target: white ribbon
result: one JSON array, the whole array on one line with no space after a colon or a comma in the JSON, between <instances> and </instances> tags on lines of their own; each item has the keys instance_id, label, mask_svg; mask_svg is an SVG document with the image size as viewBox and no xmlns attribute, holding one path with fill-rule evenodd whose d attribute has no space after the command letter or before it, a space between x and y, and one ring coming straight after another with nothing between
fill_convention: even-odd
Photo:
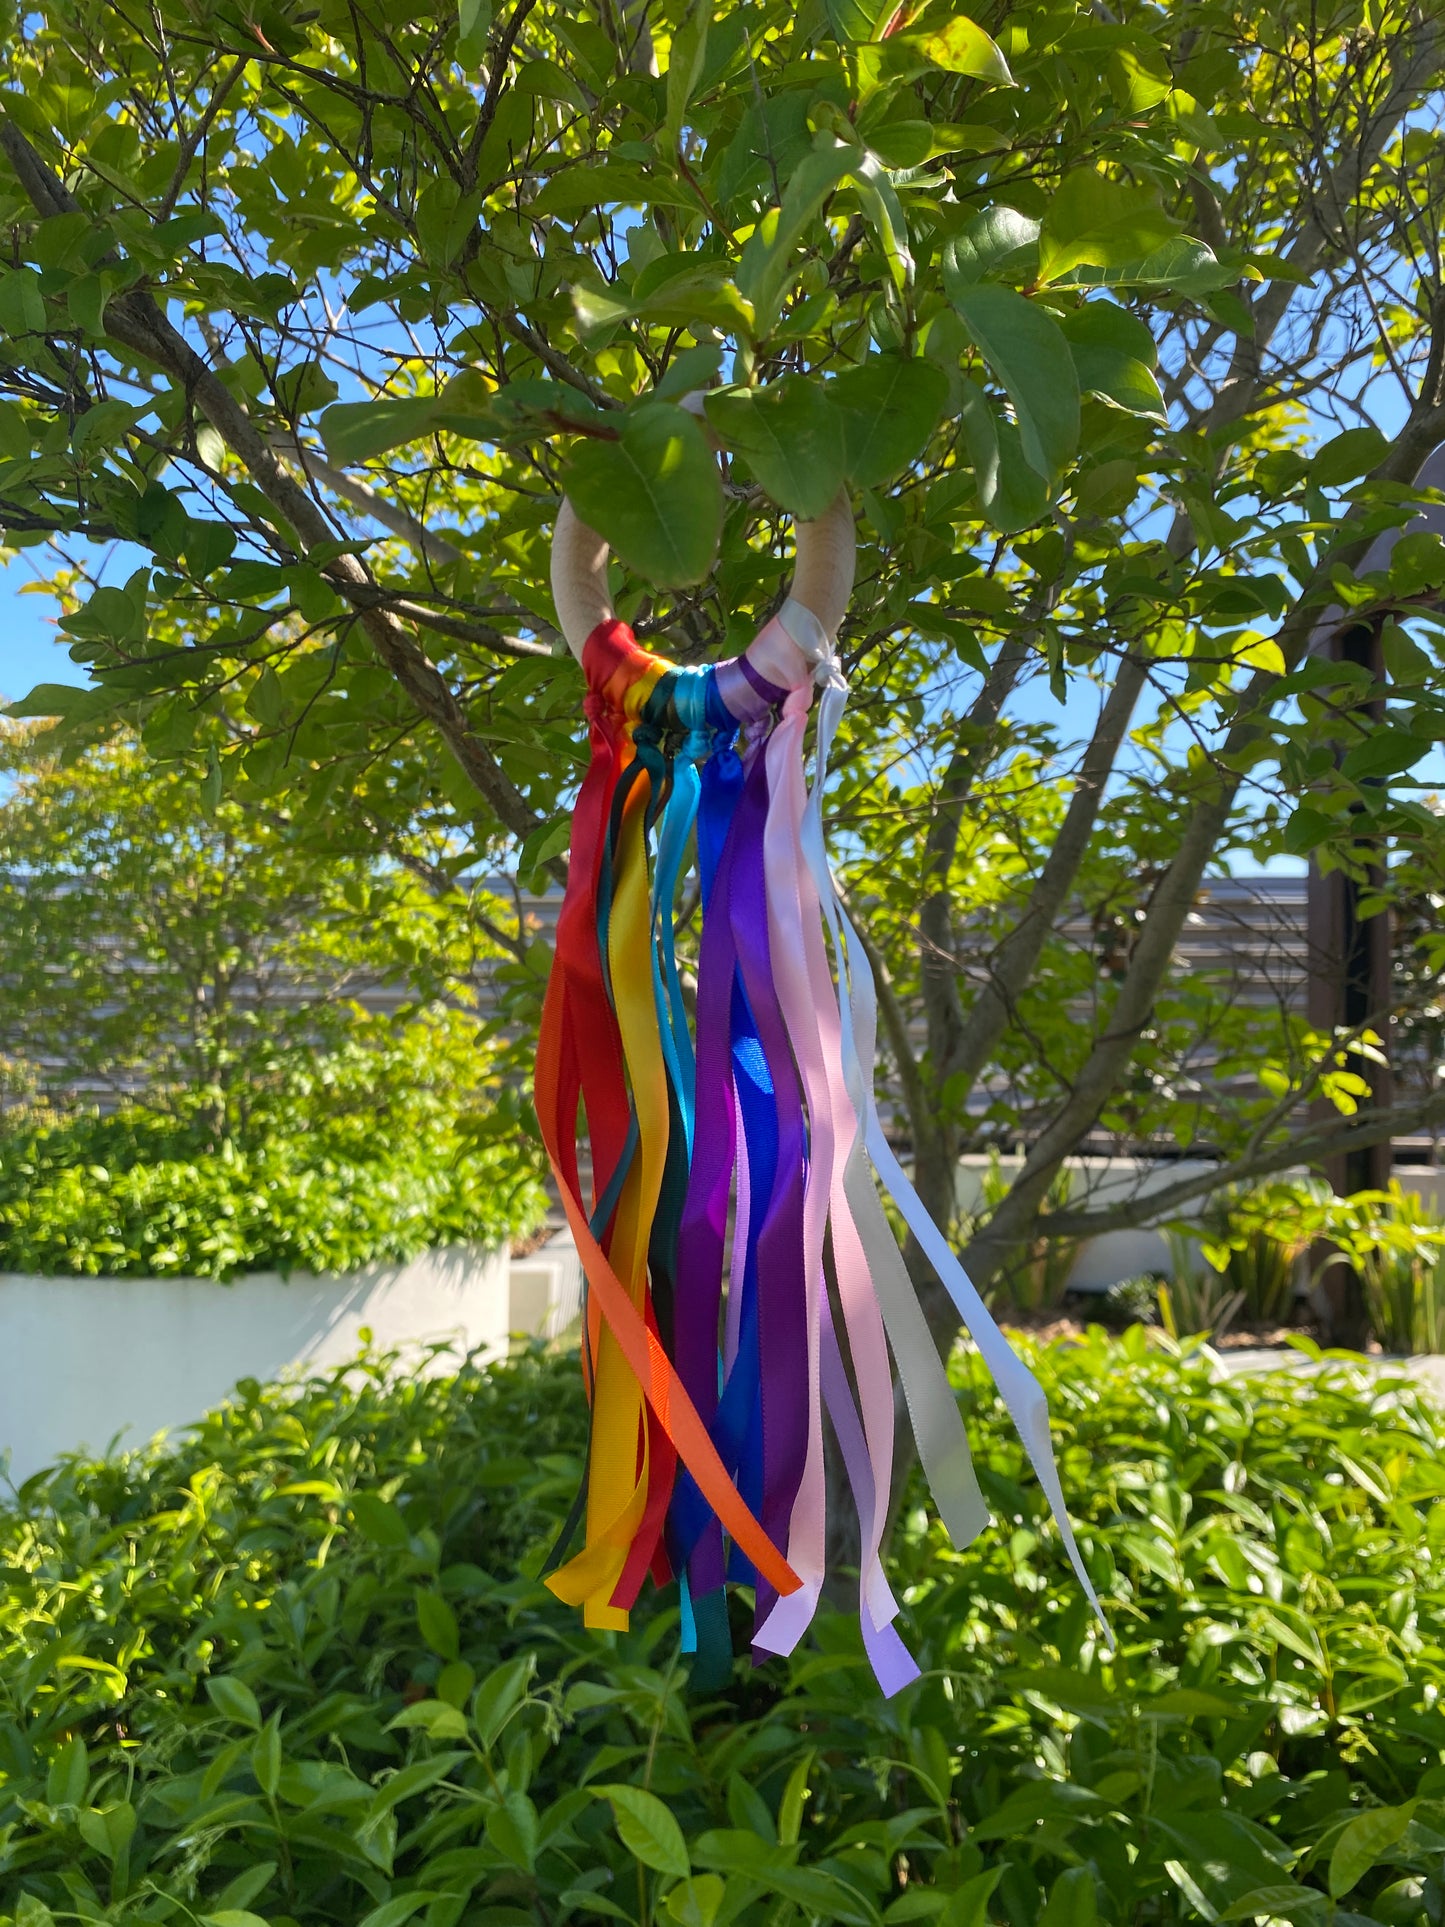
<instances>
[{"instance_id":1,"label":"white ribbon","mask_svg":"<svg viewBox=\"0 0 1445 1927\"><path fill-rule=\"evenodd\" d=\"M1067 1512L1052 1448L1046 1397L1036 1378L1014 1352L896 1158L882 1128L873 1087L877 1021L876 989L866 952L841 903L827 858L822 821L822 800L832 745L846 704L847 688L832 640L811 610L789 597L777 618L813 668L819 691L815 775L803 821L803 845L849 994L840 1001L846 1074L874 1168L955 1305L987 1365L1038 1477L1074 1570L1112 1649L1114 1639L1081 1556ZM956 1546L966 1544L988 1521L956 1404L890 1231L887 1241L894 1263L879 1262L874 1278L923 1464L938 1510ZM871 1182L865 1186L882 1216ZM901 1272L905 1290L896 1289Z\"/></svg>"}]
</instances>

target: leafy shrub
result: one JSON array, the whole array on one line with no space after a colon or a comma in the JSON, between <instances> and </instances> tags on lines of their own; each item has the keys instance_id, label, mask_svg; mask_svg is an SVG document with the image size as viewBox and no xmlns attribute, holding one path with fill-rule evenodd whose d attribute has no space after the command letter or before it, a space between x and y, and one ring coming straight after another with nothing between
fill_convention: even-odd
<instances>
[{"instance_id":1,"label":"leafy shrub","mask_svg":"<svg viewBox=\"0 0 1445 1927\"><path fill-rule=\"evenodd\" d=\"M1196 1335L1222 1337L1246 1303L1246 1290L1232 1285L1230 1275L1215 1268L1204 1259L1193 1241L1176 1229L1165 1232L1170 1258L1170 1277L1160 1284L1158 1292L1161 1321L1173 1337Z\"/></svg>"},{"instance_id":2,"label":"leafy shrub","mask_svg":"<svg viewBox=\"0 0 1445 1927\"><path fill-rule=\"evenodd\" d=\"M168 1118L135 1110L12 1127L0 1135L0 1269L49 1275L184 1275L224 1279L251 1270L347 1270L378 1259L407 1259L434 1245L466 1241L496 1243L539 1222L545 1206L532 1157L514 1144L471 1142L441 1116L414 1115L390 1129L384 1119L363 1130L347 1115L330 1131L319 1117L283 1136L260 1135L254 1144L214 1143L198 1120Z\"/></svg>"},{"instance_id":3,"label":"leafy shrub","mask_svg":"<svg viewBox=\"0 0 1445 1927\"><path fill-rule=\"evenodd\" d=\"M30 1482L0 1524L0 1909L21 1927L67 1919L281 1927L471 1927L605 1918L637 1922L1010 1922L1010 1927L1275 1918L1340 1927L1437 1919L1445 1829L1445 1471L1445 1423L1411 1386L1326 1363L1315 1373L1215 1382L1198 1352L1135 1332L1036 1359L1052 1401L1071 1507L1119 1640L1111 1658L1064 1565L1021 1451L980 1372L961 1368L995 1529L957 1553L906 1503L895 1564L923 1680L889 1703L876 1696L851 1619L830 1615L792 1662L738 1671L720 1699L687 1699L673 1608L652 1603L624 1635L590 1635L532 1579L572 1491L586 1443L574 1362L538 1356L449 1380L385 1379L380 1361L284 1395L249 1385L180 1449L103 1467L72 1463Z\"/></svg>"},{"instance_id":4,"label":"leafy shrub","mask_svg":"<svg viewBox=\"0 0 1445 1927\"><path fill-rule=\"evenodd\" d=\"M1320 1214L1333 1194L1320 1179L1283 1180L1253 1188L1234 1187L1211 1200L1203 1220L1205 1253L1210 1263L1223 1272L1230 1289L1239 1293L1245 1321L1256 1326L1275 1326L1289 1321L1293 1315L1300 1260L1316 1230Z\"/></svg>"},{"instance_id":5,"label":"leafy shrub","mask_svg":"<svg viewBox=\"0 0 1445 1927\"><path fill-rule=\"evenodd\" d=\"M1408 1354L1445 1352L1445 1224L1416 1194L1404 1192L1396 1180L1384 1192L1362 1192L1336 1202L1329 1216L1329 1232L1338 1244L1346 1262L1353 1262L1361 1277L1372 1332L1386 1351Z\"/></svg>"},{"instance_id":6,"label":"leafy shrub","mask_svg":"<svg viewBox=\"0 0 1445 1927\"><path fill-rule=\"evenodd\" d=\"M1159 1322L1159 1288L1162 1281L1159 1273L1143 1273L1120 1280L1107 1288L1103 1295L1103 1320L1110 1329L1119 1329L1135 1323L1153 1325Z\"/></svg>"}]
</instances>

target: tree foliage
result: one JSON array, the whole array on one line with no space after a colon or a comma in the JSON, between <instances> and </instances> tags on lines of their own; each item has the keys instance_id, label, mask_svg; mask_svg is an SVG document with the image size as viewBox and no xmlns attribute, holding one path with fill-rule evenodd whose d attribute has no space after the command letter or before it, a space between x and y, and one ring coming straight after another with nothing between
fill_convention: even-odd
<instances>
[{"instance_id":1,"label":"tree foliage","mask_svg":"<svg viewBox=\"0 0 1445 1927\"><path fill-rule=\"evenodd\" d=\"M1411 779L1441 734L1442 670L1430 618L1445 578L1445 544L1408 532L1382 568L1358 573L1374 536L1410 521L1419 466L1444 435L1439 13L1406 0L1099 7L1049 0L967 18L942 1L879 11L870 1L428 4L53 0L7 23L0 108L0 509L11 545L54 540L70 562L64 623L92 686L37 692L24 707L82 733L130 717L153 754L194 768L250 812L284 799L315 837L437 835L459 873L519 840L524 878L556 869L578 765L578 679L550 627L548 532L564 487L614 544L618 608L684 659L741 647L787 583L791 519L847 485L863 534L859 587L842 637L855 700L835 801L851 889L879 957L898 1112L932 1206L951 1210L956 1152L983 1132L1025 1135L1030 1157L968 1258L984 1280L1031 1231L1061 1162L1091 1133L1222 1151L1224 1180L1292 1161L1291 1128L1313 1115L1306 1152L1437 1118L1433 1083L1361 1109L1390 1010L1337 1037L1172 966L1178 939L1212 873L1285 855L1365 872L1386 839L1417 902L1439 882L1439 826ZM1311 650L1328 608L1384 625L1385 680ZM137 564L122 582L85 580L90 542L120 541ZM724 480L678 397L708 384L707 419L730 454ZM1438 963L1424 954L1395 1017L1430 1006ZM1070 1236L1139 1210L1068 1212ZM1081 916L1101 937L1092 954L1068 935Z\"/></svg>"},{"instance_id":2,"label":"tree foliage","mask_svg":"<svg viewBox=\"0 0 1445 1927\"><path fill-rule=\"evenodd\" d=\"M0 1039L12 1088L56 1105L89 1095L207 1122L214 1134L246 1136L295 1121L297 1110L375 1113L386 1076L364 1066L405 1052L413 1032L417 1074L455 1111L477 1101L489 1068L475 1016L463 1019L486 948L460 892L436 894L409 873L365 855L336 858L298 841L285 817L217 799L209 810L188 769L151 761L127 736L116 737L65 763L38 753L33 728L11 728L2 748L12 787L0 806ZM383 1005L371 1012L357 997L369 991Z\"/></svg>"}]
</instances>

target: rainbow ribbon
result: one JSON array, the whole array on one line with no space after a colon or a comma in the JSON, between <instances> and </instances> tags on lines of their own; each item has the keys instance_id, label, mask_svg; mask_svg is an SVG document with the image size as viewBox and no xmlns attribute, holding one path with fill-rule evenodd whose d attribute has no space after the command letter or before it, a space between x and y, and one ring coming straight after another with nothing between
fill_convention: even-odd
<instances>
[{"instance_id":1,"label":"rainbow ribbon","mask_svg":"<svg viewBox=\"0 0 1445 1927\"><path fill-rule=\"evenodd\" d=\"M840 1448L860 1528L859 1614L865 1647L882 1690L891 1696L916 1677L882 1561L894 1456L894 1369L935 1506L955 1546L966 1546L988 1522L960 1414L882 1205L885 1190L951 1294L1016 1423L1086 1595L1104 1620L1065 1512L1040 1385L1010 1348L890 1150L873 1100L876 986L828 867L822 825L822 790L847 691L831 639L807 608L789 599L773 620L812 667L811 679L789 690L767 682L744 656L700 670L680 668L642 649L624 623L601 624L583 650L592 757L574 809L570 869L540 1030L535 1089L540 1127L587 1279L582 1354L592 1425L583 1487L548 1565L547 1584L597 1628L624 1629L644 1579L677 1580L694 1686L720 1686L732 1669L726 1582L754 1587L754 1656L791 1653L812 1620L826 1575L825 1411ZM677 923L693 874L700 913L695 1015L691 1024L676 954ZM806 782L805 733L815 687L819 692L813 782ZM591 1176L584 1187L578 1116L585 1117Z\"/></svg>"}]
</instances>

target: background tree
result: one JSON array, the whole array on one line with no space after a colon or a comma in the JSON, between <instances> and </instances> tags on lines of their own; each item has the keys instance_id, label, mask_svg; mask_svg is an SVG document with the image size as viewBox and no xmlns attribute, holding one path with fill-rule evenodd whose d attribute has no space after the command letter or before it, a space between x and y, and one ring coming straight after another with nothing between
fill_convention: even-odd
<instances>
[{"instance_id":1,"label":"background tree","mask_svg":"<svg viewBox=\"0 0 1445 1927\"><path fill-rule=\"evenodd\" d=\"M423 3L52 0L3 24L0 508L10 543L54 541L68 560L66 628L94 686L37 692L25 707L82 737L119 716L248 811L285 803L309 834L389 845L428 825L452 874L473 873L519 842L521 875L557 870L578 763L578 676L550 630L547 539L562 487L614 543L619 608L686 660L742 645L787 584L790 522L850 487L864 536L858 593L842 637L855 697L835 803L849 887L878 954L899 1124L933 1210L952 1215L957 1153L990 1133L1027 1140L1024 1169L965 1255L985 1286L1032 1235L1063 1161L1091 1134L1219 1153L1217 1172L1173 1186L1165 1201L1438 1120L1445 1103L1432 1078L1363 1110L1378 1041L1436 994L1432 953L1352 1032L1314 1033L1285 1001L1251 1014L1229 986L1176 971L1177 940L1212 873L1285 855L1358 866L1360 846L1400 853L1414 904L1439 885L1440 825L1411 784L1439 738L1445 680L1430 618L1445 577L1442 542L1407 534L1384 571L1355 574L1375 534L1410 520L1419 465L1445 434L1440 16L1408 0L1096 7L1055 0L980 15L851 0L749 6ZM1385 619L1386 688L1309 652L1329 607ZM725 486L677 396L726 375L708 413L733 458ZM1138 1220L1157 1199L1052 1213L1061 1236ZM125 584L86 580L101 541L141 551Z\"/></svg>"},{"instance_id":2,"label":"background tree","mask_svg":"<svg viewBox=\"0 0 1445 1927\"><path fill-rule=\"evenodd\" d=\"M288 1104L375 1111L386 1077L401 1066L439 1086L436 1097L455 1112L475 1107L494 1074L470 1011L485 945L460 892L436 896L407 872L363 856L337 858L298 845L285 818L221 800L208 811L184 765L155 763L125 734L64 763L37 753L35 726L9 725L0 741L10 791L0 806L0 1043L12 1086L59 1106L86 1097L204 1122L212 1134L245 1139Z\"/></svg>"}]
</instances>

